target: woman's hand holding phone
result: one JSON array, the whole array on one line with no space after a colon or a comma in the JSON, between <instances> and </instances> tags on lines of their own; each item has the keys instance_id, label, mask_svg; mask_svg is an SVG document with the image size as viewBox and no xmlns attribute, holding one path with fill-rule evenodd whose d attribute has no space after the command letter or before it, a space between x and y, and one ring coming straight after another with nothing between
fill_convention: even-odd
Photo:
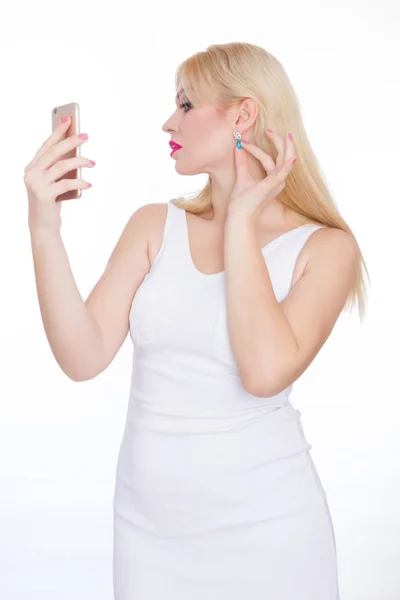
<instances>
[{"instance_id":1,"label":"woman's hand holding phone","mask_svg":"<svg viewBox=\"0 0 400 600\"><path fill-rule=\"evenodd\" d=\"M83 179L59 179L72 170L81 167L93 167L95 162L80 156L62 160L58 160L67 153L85 142L88 138L87 134L74 135L61 141L62 136L66 133L70 123L69 117L65 123L61 122L39 149L30 163L25 167L24 182L28 193L29 213L28 221L31 232L35 231L58 232L61 227L61 202L57 202L57 198L62 194L70 190L89 189L92 185Z\"/></svg>"}]
</instances>

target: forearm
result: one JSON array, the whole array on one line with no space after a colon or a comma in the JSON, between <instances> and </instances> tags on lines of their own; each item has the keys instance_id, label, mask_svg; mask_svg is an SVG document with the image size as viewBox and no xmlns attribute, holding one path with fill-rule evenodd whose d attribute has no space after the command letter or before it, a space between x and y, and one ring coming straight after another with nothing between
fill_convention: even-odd
<instances>
[{"instance_id":1,"label":"forearm","mask_svg":"<svg viewBox=\"0 0 400 600\"><path fill-rule=\"evenodd\" d=\"M252 390L273 388L276 384L276 379L290 360L292 354L297 352L297 343L289 323L275 296L267 266L259 246L253 221L244 214L229 214L225 228L224 253L226 280L227 308L227 318L231 344L243 382Z\"/></svg>"},{"instance_id":2,"label":"forearm","mask_svg":"<svg viewBox=\"0 0 400 600\"><path fill-rule=\"evenodd\" d=\"M37 232L30 230L32 251L37 292L43 324L47 338L56 361L67 376L77 381L90 377L90 372L96 372L99 363L102 359L103 347L100 330L87 309L79 291L72 273L67 254L59 232L49 233Z\"/></svg>"}]
</instances>

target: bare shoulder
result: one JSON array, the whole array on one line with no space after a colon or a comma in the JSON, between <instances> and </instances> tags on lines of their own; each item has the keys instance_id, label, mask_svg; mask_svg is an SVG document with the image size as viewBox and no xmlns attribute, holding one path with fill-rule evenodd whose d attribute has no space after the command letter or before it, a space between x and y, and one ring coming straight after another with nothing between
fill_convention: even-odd
<instances>
[{"instance_id":1,"label":"bare shoulder","mask_svg":"<svg viewBox=\"0 0 400 600\"><path fill-rule=\"evenodd\" d=\"M360 251L358 243L353 235L340 229L331 227L324 227L312 233L301 252L306 268L330 265L336 265L349 273L350 277L357 269L360 257Z\"/></svg>"},{"instance_id":2,"label":"bare shoulder","mask_svg":"<svg viewBox=\"0 0 400 600\"><path fill-rule=\"evenodd\" d=\"M310 267L314 267L320 265L323 269L328 264L332 265L334 263L342 266L349 271L350 278L358 266L360 254L359 247L355 238L350 234L337 228L329 227L325 227L317 230L310 235L301 251L297 260L293 277L293 285L299 280Z\"/></svg>"},{"instance_id":3,"label":"bare shoulder","mask_svg":"<svg viewBox=\"0 0 400 600\"><path fill-rule=\"evenodd\" d=\"M307 241L304 247L304 251L310 260L317 260L320 255L325 253L328 254L333 253L351 260L359 257L360 253L358 243L353 235L340 229L331 227L324 227L314 232Z\"/></svg>"},{"instance_id":4,"label":"bare shoulder","mask_svg":"<svg viewBox=\"0 0 400 600\"><path fill-rule=\"evenodd\" d=\"M167 210L167 203L163 202L158 203L151 203L141 206L136 212L140 212L144 219L148 219L152 220L154 218L159 219L166 216Z\"/></svg>"},{"instance_id":5,"label":"bare shoulder","mask_svg":"<svg viewBox=\"0 0 400 600\"><path fill-rule=\"evenodd\" d=\"M161 247L167 215L168 207L167 203L152 203L141 207L143 223L146 230L147 242L147 250L150 266L152 265Z\"/></svg>"},{"instance_id":6,"label":"bare shoulder","mask_svg":"<svg viewBox=\"0 0 400 600\"><path fill-rule=\"evenodd\" d=\"M151 204L144 205L137 209L132 215L130 219L131 222L140 223L140 226L144 226L147 232L156 228L165 221L166 216L167 212L167 203L149 203Z\"/></svg>"},{"instance_id":7,"label":"bare shoulder","mask_svg":"<svg viewBox=\"0 0 400 600\"><path fill-rule=\"evenodd\" d=\"M127 245L140 241L145 252L150 257L155 241L160 237L160 246L161 243L167 210L167 203L151 203L142 206L135 210L130 217L121 235L121 241L124 239Z\"/></svg>"}]
</instances>

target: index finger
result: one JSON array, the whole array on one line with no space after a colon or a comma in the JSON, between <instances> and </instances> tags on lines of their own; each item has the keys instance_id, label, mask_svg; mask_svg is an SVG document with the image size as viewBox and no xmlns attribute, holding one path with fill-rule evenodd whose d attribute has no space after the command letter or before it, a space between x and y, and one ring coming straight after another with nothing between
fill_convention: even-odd
<instances>
[{"instance_id":1,"label":"index finger","mask_svg":"<svg viewBox=\"0 0 400 600\"><path fill-rule=\"evenodd\" d=\"M62 120L52 132L51 134L39 148L31 161L26 167L26 169L35 165L44 154L52 147L57 143L58 143L67 130L70 124L70 117L67 117L67 119L63 124Z\"/></svg>"}]
</instances>

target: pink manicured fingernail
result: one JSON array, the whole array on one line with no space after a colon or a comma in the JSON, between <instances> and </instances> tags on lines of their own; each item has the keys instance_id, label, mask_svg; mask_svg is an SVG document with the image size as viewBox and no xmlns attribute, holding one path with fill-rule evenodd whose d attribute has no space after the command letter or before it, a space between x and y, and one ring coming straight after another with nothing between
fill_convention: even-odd
<instances>
[{"instance_id":1,"label":"pink manicured fingernail","mask_svg":"<svg viewBox=\"0 0 400 600\"><path fill-rule=\"evenodd\" d=\"M295 157L294 159L293 157L292 164L293 165L296 163L297 159L297 157Z\"/></svg>"},{"instance_id":2,"label":"pink manicured fingernail","mask_svg":"<svg viewBox=\"0 0 400 600\"><path fill-rule=\"evenodd\" d=\"M83 134L79 134L79 138L84 140L88 139L88 134L86 133L81 133Z\"/></svg>"},{"instance_id":3,"label":"pink manicured fingernail","mask_svg":"<svg viewBox=\"0 0 400 600\"><path fill-rule=\"evenodd\" d=\"M273 131L271 129L267 129L266 131L267 133L271 133L272 135Z\"/></svg>"},{"instance_id":4,"label":"pink manicured fingernail","mask_svg":"<svg viewBox=\"0 0 400 600\"><path fill-rule=\"evenodd\" d=\"M241 142L243 144L249 144L249 142L245 140L242 139Z\"/></svg>"},{"instance_id":5,"label":"pink manicured fingernail","mask_svg":"<svg viewBox=\"0 0 400 600\"><path fill-rule=\"evenodd\" d=\"M293 137L292 137L291 133L288 133L288 137L290 141L293 141Z\"/></svg>"},{"instance_id":6,"label":"pink manicured fingernail","mask_svg":"<svg viewBox=\"0 0 400 600\"><path fill-rule=\"evenodd\" d=\"M70 116L65 116L61 119L61 123L66 123L68 121L69 117Z\"/></svg>"}]
</instances>

